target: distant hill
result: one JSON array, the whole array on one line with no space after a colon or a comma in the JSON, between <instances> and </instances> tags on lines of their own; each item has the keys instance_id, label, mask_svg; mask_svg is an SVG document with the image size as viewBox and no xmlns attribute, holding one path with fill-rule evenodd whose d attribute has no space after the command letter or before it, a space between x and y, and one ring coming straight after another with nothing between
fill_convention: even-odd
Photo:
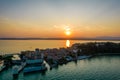
<instances>
[{"instance_id":1,"label":"distant hill","mask_svg":"<svg viewBox=\"0 0 120 80\"><path fill-rule=\"evenodd\" d=\"M120 40L120 37L116 37L106 36L102 36L100 37L96 37L96 39L100 39L107 40Z\"/></svg>"},{"instance_id":2,"label":"distant hill","mask_svg":"<svg viewBox=\"0 0 120 80\"><path fill-rule=\"evenodd\" d=\"M72 40L120 40L120 37L115 37L103 36L99 36L101 37L89 38L0 38L0 40L69 40L67 39Z\"/></svg>"}]
</instances>

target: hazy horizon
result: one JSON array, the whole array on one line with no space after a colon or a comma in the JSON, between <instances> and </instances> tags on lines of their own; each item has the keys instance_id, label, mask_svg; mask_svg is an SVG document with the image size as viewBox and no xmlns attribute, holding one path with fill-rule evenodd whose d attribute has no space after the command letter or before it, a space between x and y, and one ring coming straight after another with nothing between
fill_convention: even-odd
<instances>
[{"instance_id":1,"label":"hazy horizon","mask_svg":"<svg viewBox=\"0 0 120 80\"><path fill-rule=\"evenodd\" d=\"M120 18L120 0L0 0L0 38L25 38L29 37L28 38L32 37L33 38L60 38L58 37L67 38L83 38L81 37L89 38L93 38L102 36L119 37L120 37L120 22L119 24Z\"/></svg>"},{"instance_id":2,"label":"hazy horizon","mask_svg":"<svg viewBox=\"0 0 120 80\"><path fill-rule=\"evenodd\" d=\"M21 37L17 38L19 37L14 38L16 37L12 38L0 38L0 40L112 40L119 41L120 39L120 37L106 37L108 36L104 37L105 36L101 37L95 37L91 38L87 37L77 37L69 38L65 37L67 38L57 37L56 38L54 37L49 38L51 37L43 37L45 38L41 37L37 38L36 36L36 38L28 37L23 37L19 38Z\"/></svg>"}]
</instances>

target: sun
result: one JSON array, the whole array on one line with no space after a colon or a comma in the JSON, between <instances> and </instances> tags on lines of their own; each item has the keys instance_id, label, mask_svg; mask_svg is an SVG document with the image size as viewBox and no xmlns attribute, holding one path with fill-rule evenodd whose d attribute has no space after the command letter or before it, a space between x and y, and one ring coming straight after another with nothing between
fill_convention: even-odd
<instances>
[{"instance_id":1,"label":"sun","mask_svg":"<svg viewBox=\"0 0 120 80\"><path fill-rule=\"evenodd\" d=\"M66 31L66 35L70 35L72 33L70 31Z\"/></svg>"},{"instance_id":2,"label":"sun","mask_svg":"<svg viewBox=\"0 0 120 80\"><path fill-rule=\"evenodd\" d=\"M69 26L65 26L64 31L65 29L65 34L68 36L72 35L71 34L71 28Z\"/></svg>"}]
</instances>

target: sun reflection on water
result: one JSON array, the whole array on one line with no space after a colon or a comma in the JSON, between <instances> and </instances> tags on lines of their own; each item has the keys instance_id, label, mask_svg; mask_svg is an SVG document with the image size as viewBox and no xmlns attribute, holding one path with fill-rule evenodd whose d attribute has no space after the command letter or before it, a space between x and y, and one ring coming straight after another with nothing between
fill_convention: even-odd
<instances>
[{"instance_id":1,"label":"sun reflection on water","mask_svg":"<svg viewBox=\"0 0 120 80\"><path fill-rule=\"evenodd\" d=\"M66 40L66 47L70 47L70 40Z\"/></svg>"}]
</instances>

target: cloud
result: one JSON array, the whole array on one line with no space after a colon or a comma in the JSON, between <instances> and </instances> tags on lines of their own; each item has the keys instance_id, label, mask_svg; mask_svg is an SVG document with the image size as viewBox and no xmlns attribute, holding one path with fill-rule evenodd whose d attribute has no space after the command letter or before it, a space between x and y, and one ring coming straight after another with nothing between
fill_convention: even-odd
<instances>
[{"instance_id":1,"label":"cloud","mask_svg":"<svg viewBox=\"0 0 120 80\"><path fill-rule=\"evenodd\" d=\"M53 28L56 29L64 30L69 31L73 28L72 27L68 25L62 24L64 25L54 25Z\"/></svg>"}]
</instances>

